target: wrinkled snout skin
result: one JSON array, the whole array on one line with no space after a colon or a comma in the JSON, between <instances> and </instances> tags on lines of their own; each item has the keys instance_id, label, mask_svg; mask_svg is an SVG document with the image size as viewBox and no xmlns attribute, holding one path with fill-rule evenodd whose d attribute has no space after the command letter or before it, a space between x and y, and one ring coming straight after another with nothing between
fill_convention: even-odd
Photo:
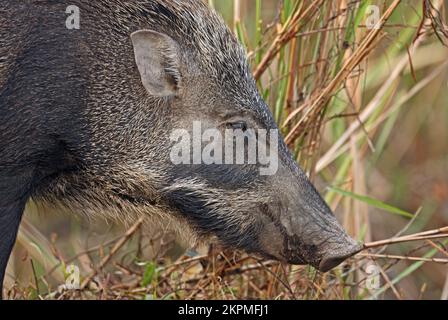
<instances>
[{"instance_id":1,"label":"wrinkled snout skin","mask_svg":"<svg viewBox=\"0 0 448 320\"><path fill-rule=\"evenodd\" d=\"M260 238L266 251L274 256L279 260L292 264L309 264L323 272L330 270L358 252L362 249L362 245L348 236L324 201L302 172L298 169L288 178L282 179L284 191L279 196L280 205L277 213L278 219L266 223L266 230ZM276 209L267 207L267 211ZM267 215L275 215L272 211Z\"/></svg>"}]
</instances>

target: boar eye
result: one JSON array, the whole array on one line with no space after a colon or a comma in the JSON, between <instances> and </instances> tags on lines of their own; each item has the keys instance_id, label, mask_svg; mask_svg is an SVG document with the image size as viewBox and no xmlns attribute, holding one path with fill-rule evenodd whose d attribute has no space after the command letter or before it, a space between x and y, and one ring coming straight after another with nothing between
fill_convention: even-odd
<instances>
[{"instance_id":1,"label":"boar eye","mask_svg":"<svg viewBox=\"0 0 448 320\"><path fill-rule=\"evenodd\" d=\"M226 124L227 128L233 129L234 130L238 130L238 129L243 131L243 132L247 130L247 123L244 121L237 121L239 122L234 122L228 123Z\"/></svg>"}]
</instances>

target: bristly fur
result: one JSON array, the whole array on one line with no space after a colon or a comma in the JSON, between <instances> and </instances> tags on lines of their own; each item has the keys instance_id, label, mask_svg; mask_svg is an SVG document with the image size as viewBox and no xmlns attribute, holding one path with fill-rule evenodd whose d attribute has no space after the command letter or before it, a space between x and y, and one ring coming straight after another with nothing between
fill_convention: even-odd
<instances>
[{"instance_id":1,"label":"bristly fur","mask_svg":"<svg viewBox=\"0 0 448 320\"><path fill-rule=\"evenodd\" d=\"M183 50L188 49L197 55L196 60L201 64L204 73L212 79L218 82L220 86L224 85L228 92L241 100L246 107L251 107L251 101L243 102L249 97L257 97L255 84L253 80L244 49L226 25L221 16L201 0L133 0L129 1L113 0L92 1L90 5L100 12L114 8L107 13L113 16L112 24L117 23L120 31L128 31L122 27L128 24L130 19L135 24L164 33L168 35L178 42Z\"/></svg>"},{"instance_id":2,"label":"bristly fur","mask_svg":"<svg viewBox=\"0 0 448 320\"><path fill-rule=\"evenodd\" d=\"M172 1L149 1L147 10L149 16L161 24L164 32L172 35L178 42L187 47L194 47L194 52L198 52L199 60L205 69L207 74L213 77L221 84L227 84L226 89L230 90L230 93L243 99L255 96L252 92L244 92L249 88L255 90L247 61L245 52L241 45L230 31L220 16L212 10L202 1L190 0L174 0Z\"/></svg>"},{"instance_id":3,"label":"bristly fur","mask_svg":"<svg viewBox=\"0 0 448 320\"><path fill-rule=\"evenodd\" d=\"M62 172L53 173L38 184L32 194L36 200L66 208L90 218L101 217L130 223L142 214L153 217L163 216L162 221L180 220L167 213L173 208L168 208L159 201L161 191L173 193L186 180L173 178L168 186L159 176L170 176L169 168L162 162L167 150L165 145L147 142L160 140L160 136L169 136L166 126L171 116L166 100L149 97L143 90L133 62L130 34L136 30L149 29L166 34L176 41L188 60L186 64L197 63L197 71L207 85L214 85L225 101L233 101L232 108L251 108L263 117L267 111L257 107L259 96L249 68L244 50L218 14L200 0L100 0L96 1L78 0L62 1L32 0L20 5L14 0L8 0L2 6L1 26L17 25L18 32L12 37L9 33L0 31L0 57L0 79L6 83L0 88L4 94L0 97L2 105L14 105L16 110L10 115L12 124L22 117L15 112L28 109L37 116L40 103L48 113L48 121L42 122L26 119L39 131L63 138L62 153L73 163ZM80 8L81 30L68 31L64 25L66 5L76 5ZM239 215L235 214L238 208L228 206L229 222L222 225L222 230L247 229L249 224ZM197 199L212 196L213 192L205 193L213 188L204 181L191 181L189 187ZM24 68L20 60L28 63L32 77L16 77L17 70ZM244 197L232 195L235 204ZM210 213L219 212L216 203ZM8 123L5 131L15 132ZM135 194L142 194L141 201L135 198ZM25 154L21 158L28 161L29 156ZM29 92L24 88L37 88ZM40 83L45 83L46 88L40 87ZM41 70L44 65L48 74ZM207 209L212 204L204 204Z\"/></svg>"},{"instance_id":4,"label":"bristly fur","mask_svg":"<svg viewBox=\"0 0 448 320\"><path fill-rule=\"evenodd\" d=\"M179 225L178 229L191 231L195 238L215 236L228 247L244 249L293 263L311 262L317 268L324 255L349 253L357 246L344 232L323 200L292 158L282 138L278 142L278 173L268 177L258 175L259 165L175 165L170 159L171 145L170 134L179 127L190 132L193 122L200 120L203 128L219 128L223 133L227 126L243 121L252 129L268 130L277 128L271 113L258 92L242 47L220 17L201 0L1 0L0 7L0 216L7 220L0 223L0 238L5 243L3 251L0 243L0 282L26 201L31 198L93 218L106 218L130 223L143 216L150 220L160 220L163 226ZM153 34L164 34L157 41L164 44L155 50L145 67L156 61L157 82L175 78L169 91L158 96L145 87L131 35L148 29ZM80 30L66 28L68 5L79 6Z\"/></svg>"}]
</instances>

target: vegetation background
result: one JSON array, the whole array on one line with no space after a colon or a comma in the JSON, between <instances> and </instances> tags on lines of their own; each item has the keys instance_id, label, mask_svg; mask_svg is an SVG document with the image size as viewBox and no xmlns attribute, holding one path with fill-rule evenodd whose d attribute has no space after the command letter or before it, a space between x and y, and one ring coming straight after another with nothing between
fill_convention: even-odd
<instances>
[{"instance_id":1,"label":"vegetation background","mask_svg":"<svg viewBox=\"0 0 448 320\"><path fill-rule=\"evenodd\" d=\"M350 234L361 241L369 242L446 226L448 222L448 54L447 0L337 0L209 0L210 5L216 8L246 47L259 87L297 160L308 173ZM331 272L322 274L308 266L287 266L271 261L261 261L244 253L220 252L214 247L204 254L187 251L168 233L157 230L140 230L139 224L125 228L78 220L69 216L37 213L34 203L30 203L8 268L6 285L8 298L21 299L233 299L238 298L289 299L448 299L448 247L445 233L389 245L377 244ZM81 290L64 290L60 284L76 284L76 269L67 268L71 263L79 269Z\"/></svg>"}]
</instances>

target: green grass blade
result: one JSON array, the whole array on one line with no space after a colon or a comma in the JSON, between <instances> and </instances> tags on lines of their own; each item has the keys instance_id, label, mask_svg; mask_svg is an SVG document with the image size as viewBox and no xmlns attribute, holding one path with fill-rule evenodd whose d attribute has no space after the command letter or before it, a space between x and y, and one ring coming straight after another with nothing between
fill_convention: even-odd
<instances>
[{"instance_id":1,"label":"green grass blade","mask_svg":"<svg viewBox=\"0 0 448 320\"><path fill-rule=\"evenodd\" d=\"M334 187L328 187L330 190L338 193L342 195L347 196L352 198L363 202L366 203L371 206L388 212L394 214L402 216L408 218L412 218L413 214L387 204L379 200L366 196L357 194L344 190Z\"/></svg>"}]
</instances>

